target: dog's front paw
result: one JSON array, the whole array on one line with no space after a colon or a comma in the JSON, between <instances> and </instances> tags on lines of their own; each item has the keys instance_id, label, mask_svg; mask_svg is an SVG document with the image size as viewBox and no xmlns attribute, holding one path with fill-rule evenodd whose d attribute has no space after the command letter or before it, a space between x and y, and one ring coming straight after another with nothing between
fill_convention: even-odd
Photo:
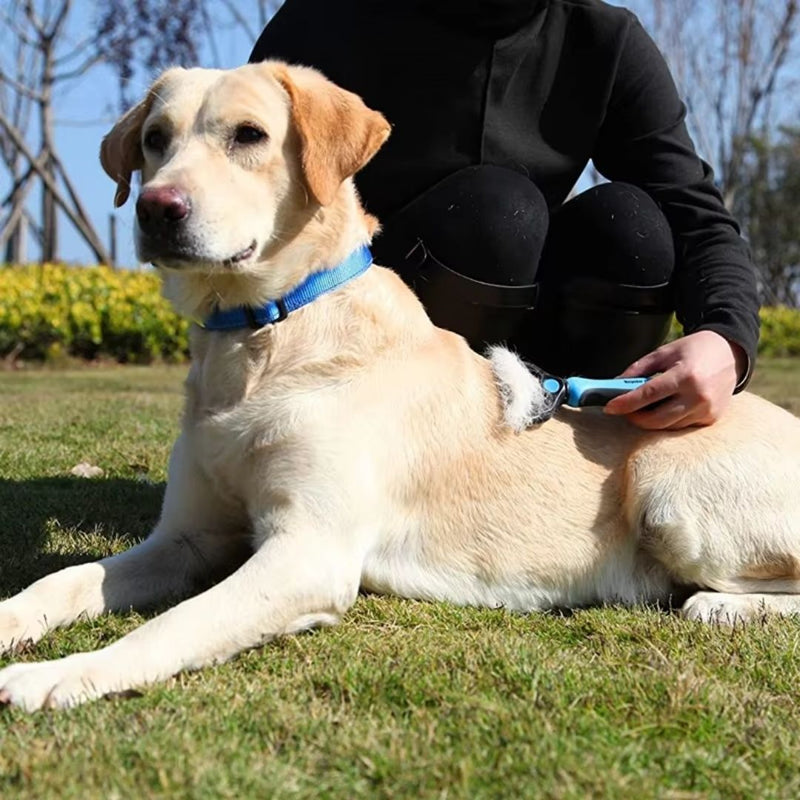
<instances>
[{"instance_id":1,"label":"dog's front paw","mask_svg":"<svg viewBox=\"0 0 800 800\"><path fill-rule=\"evenodd\" d=\"M686 618L712 624L733 626L745 623L755 618L763 617L766 612L764 604L747 595L711 592L697 592L686 601L682 608L682 613Z\"/></svg>"},{"instance_id":2,"label":"dog's front paw","mask_svg":"<svg viewBox=\"0 0 800 800\"><path fill-rule=\"evenodd\" d=\"M78 654L61 659L46 662L13 664L0 671L0 703L18 707L30 712L45 708L68 708L99 697L113 690L109 676L102 662L98 663L95 654Z\"/></svg>"},{"instance_id":3,"label":"dog's front paw","mask_svg":"<svg viewBox=\"0 0 800 800\"><path fill-rule=\"evenodd\" d=\"M44 626L37 623L26 614L3 608L7 603L0 603L0 653L8 652L25 643L38 641L45 632Z\"/></svg>"}]
</instances>

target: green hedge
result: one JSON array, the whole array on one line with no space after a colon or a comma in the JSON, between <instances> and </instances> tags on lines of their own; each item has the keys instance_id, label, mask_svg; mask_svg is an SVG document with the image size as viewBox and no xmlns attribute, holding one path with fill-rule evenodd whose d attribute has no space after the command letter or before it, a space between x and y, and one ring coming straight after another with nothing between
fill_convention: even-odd
<instances>
[{"instance_id":1,"label":"green hedge","mask_svg":"<svg viewBox=\"0 0 800 800\"><path fill-rule=\"evenodd\" d=\"M759 344L759 353L769 356L800 356L800 310L783 307L775 307L761 309L761 336Z\"/></svg>"},{"instance_id":2,"label":"green hedge","mask_svg":"<svg viewBox=\"0 0 800 800\"><path fill-rule=\"evenodd\" d=\"M112 270L106 267L75 267L47 265L0 267L0 359L10 355L24 359L51 361L66 356L86 359L109 358L121 362L147 363L156 360L181 361L188 356L188 321L178 316L161 296L159 279L153 271ZM771 356L800 356L800 310L779 307L761 309L762 331L759 352Z\"/></svg>"},{"instance_id":3,"label":"green hedge","mask_svg":"<svg viewBox=\"0 0 800 800\"><path fill-rule=\"evenodd\" d=\"M188 356L188 321L178 316L160 293L160 280L153 271L113 270L107 267L74 267L46 264L0 268L0 358L12 354L20 359L55 360L65 356L87 359L107 358L122 362L148 363L155 360L181 361Z\"/></svg>"},{"instance_id":4,"label":"green hedge","mask_svg":"<svg viewBox=\"0 0 800 800\"><path fill-rule=\"evenodd\" d=\"M800 356L800 309L781 307L762 307L760 311L761 331L758 348L759 354L771 357L777 357ZM674 317L668 339L678 339L683 333L681 325Z\"/></svg>"}]
</instances>

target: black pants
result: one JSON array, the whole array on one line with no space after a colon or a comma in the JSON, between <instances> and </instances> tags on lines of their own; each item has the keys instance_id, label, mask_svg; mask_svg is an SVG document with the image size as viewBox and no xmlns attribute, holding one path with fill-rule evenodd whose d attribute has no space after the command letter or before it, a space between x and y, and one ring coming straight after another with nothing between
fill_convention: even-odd
<instances>
[{"instance_id":1,"label":"black pants","mask_svg":"<svg viewBox=\"0 0 800 800\"><path fill-rule=\"evenodd\" d=\"M417 293L435 324L463 334L472 347L482 352L487 344L507 343L527 361L557 375L615 376L634 360L658 346L666 336L673 307L670 284L675 262L672 234L663 213L645 192L628 184L612 183L597 186L571 199L551 214L539 189L524 175L500 167L477 165L447 177L386 220L373 248L377 262L394 268Z\"/></svg>"}]
</instances>

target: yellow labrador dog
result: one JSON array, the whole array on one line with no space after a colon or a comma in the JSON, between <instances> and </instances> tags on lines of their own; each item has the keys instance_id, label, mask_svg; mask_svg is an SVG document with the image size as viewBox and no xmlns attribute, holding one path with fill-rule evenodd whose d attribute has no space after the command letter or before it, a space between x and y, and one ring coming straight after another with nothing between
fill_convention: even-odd
<instances>
[{"instance_id":1,"label":"yellow labrador dog","mask_svg":"<svg viewBox=\"0 0 800 800\"><path fill-rule=\"evenodd\" d=\"M41 663L15 664L0 671L0 701L30 709L64 707L222 661L280 635L337 622L356 599L359 588L406 597L529 611L607 602L628 604L666 600L678 584L695 588L682 611L693 619L732 621L767 612L800 612L800 420L751 394L736 396L725 419L711 427L673 433L648 433L600 413L564 410L550 422L518 432L536 392L515 356L497 349L490 360L477 355L457 336L433 326L416 298L391 271L370 265L366 247L377 224L362 209L350 178L378 150L390 131L383 117L312 70L268 62L231 71L170 69L104 139L101 156L104 168L118 183L116 204L125 203L132 173L141 169L143 184L136 208L139 256L159 266L167 295L179 311L206 324L194 327L183 431L174 448L161 518L149 539L121 555L54 573L0 604L0 647L6 650L80 617L150 605L214 584L101 650Z\"/></svg>"}]
</instances>

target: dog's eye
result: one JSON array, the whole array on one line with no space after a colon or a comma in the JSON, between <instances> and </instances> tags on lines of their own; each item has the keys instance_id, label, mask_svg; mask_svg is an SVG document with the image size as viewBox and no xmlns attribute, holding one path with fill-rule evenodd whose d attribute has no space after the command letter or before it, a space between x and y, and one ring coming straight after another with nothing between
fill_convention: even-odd
<instances>
[{"instance_id":1,"label":"dog's eye","mask_svg":"<svg viewBox=\"0 0 800 800\"><path fill-rule=\"evenodd\" d=\"M167 138L163 131L157 128L152 128L145 134L144 141L145 148L152 151L161 153L166 149L167 143Z\"/></svg>"},{"instance_id":2,"label":"dog's eye","mask_svg":"<svg viewBox=\"0 0 800 800\"><path fill-rule=\"evenodd\" d=\"M244 124L237 127L234 136L234 141L238 144L243 144L245 145L258 143L267 139L267 134L261 129L249 124Z\"/></svg>"}]
</instances>

